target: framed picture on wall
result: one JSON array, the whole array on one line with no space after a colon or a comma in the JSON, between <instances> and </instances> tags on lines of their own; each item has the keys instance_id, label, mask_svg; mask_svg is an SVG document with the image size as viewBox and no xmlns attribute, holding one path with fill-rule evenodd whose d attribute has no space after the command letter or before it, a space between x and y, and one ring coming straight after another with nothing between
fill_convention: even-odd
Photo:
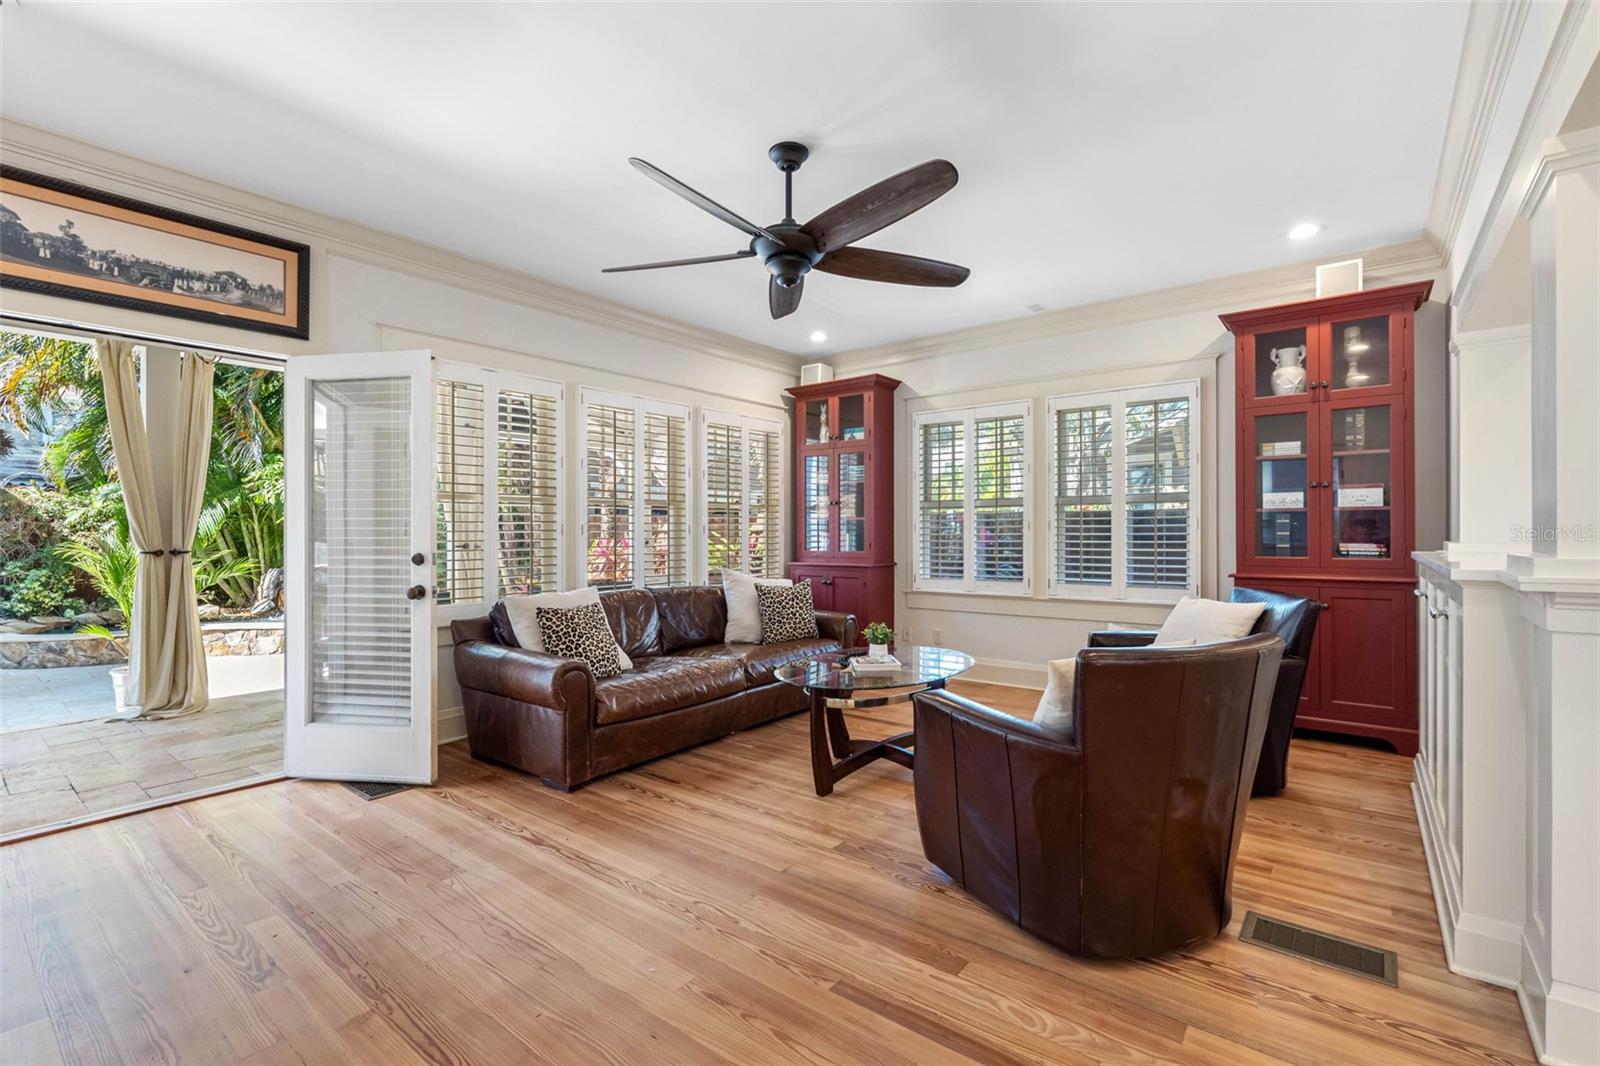
<instances>
[{"instance_id":1,"label":"framed picture on wall","mask_svg":"<svg viewBox=\"0 0 1600 1066\"><path fill-rule=\"evenodd\" d=\"M0 168L0 284L7 288L302 339L309 336L309 248L300 244L6 166Z\"/></svg>"}]
</instances>

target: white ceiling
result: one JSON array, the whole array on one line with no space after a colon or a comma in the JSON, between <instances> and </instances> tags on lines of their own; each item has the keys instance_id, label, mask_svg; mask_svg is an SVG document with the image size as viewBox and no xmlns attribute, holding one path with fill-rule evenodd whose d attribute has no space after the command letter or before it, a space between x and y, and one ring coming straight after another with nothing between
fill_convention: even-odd
<instances>
[{"instance_id":1,"label":"white ceiling","mask_svg":"<svg viewBox=\"0 0 1600 1066\"><path fill-rule=\"evenodd\" d=\"M1428 210L1466 18L1466 4L550 4L55 4L28 0L0 7L0 109L9 116L163 164L792 352L811 355L906 339L1057 308L1415 238ZM949 195L863 244L968 264L973 276L958 290L908 288L812 274L799 313L771 322L761 265L742 261L616 276L598 274L602 266L738 250L748 239L632 171L625 158L641 156L760 224L782 216L782 178L764 156L770 143L792 137L813 147L795 185L800 220L874 181L934 156L952 160L962 179ZM1304 218L1327 225L1312 242L1289 243L1284 231Z\"/></svg>"}]
</instances>

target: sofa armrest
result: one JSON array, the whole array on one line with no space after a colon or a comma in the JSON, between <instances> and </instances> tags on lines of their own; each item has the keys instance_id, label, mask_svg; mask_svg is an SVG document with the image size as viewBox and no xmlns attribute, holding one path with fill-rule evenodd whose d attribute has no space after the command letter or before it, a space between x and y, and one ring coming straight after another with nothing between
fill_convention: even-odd
<instances>
[{"instance_id":1,"label":"sofa armrest","mask_svg":"<svg viewBox=\"0 0 1600 1066\"><path fill-rule=\"evenodd\" d=\"M835 640L845 649L855 648L858 638L857 621L854 615L849 613L817 610L815 614L819 633L824 638Z\"/></svg>"},{"instance_id":2,"label":"sofa armrest","mask_svg":"<svg viewBox=\"0 0 1600 1066\"><path fill-rule=\"evenodd\" d=\"M1092 648L1121 648L1144 647L1153 643L1157 635L1156 630L1103 630L1090 633L1088 646Z\"/></svg>"},{"instance_id":3,"label":"sofa armrest","mask_svg":"<svg viewBox=\"0 0 1600 1066\"><path fill-rule=\"evenodd\" d=\"M484 640L471 640L455 645L454 659L457 681L462 686L521 702L568 712L580 712L587 718L593 702L594 678L587 664L577 660L559 658L521 648L512 648Z\"/></svg>"}]
</instances>

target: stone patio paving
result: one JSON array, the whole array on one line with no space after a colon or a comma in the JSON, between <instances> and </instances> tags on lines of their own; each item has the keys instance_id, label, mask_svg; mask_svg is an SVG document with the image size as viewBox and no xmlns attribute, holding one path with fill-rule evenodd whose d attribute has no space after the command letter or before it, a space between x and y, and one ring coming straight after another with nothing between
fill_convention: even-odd
<instances>
[{"instance_id":1,"label":"stone patio paving","mask_svg":"<svg viewBox=\"0 0 1600 1066\"><path fill-rule=\"evenodd\" d=\"M283 701L281 657L274 663L260 662L261 656L220 662L207 658L213 678L211 706L196 715L164 721L107 720L114 709L108 666L0 671L0 835L282 772Z\"/></svg>"}]
</instances>

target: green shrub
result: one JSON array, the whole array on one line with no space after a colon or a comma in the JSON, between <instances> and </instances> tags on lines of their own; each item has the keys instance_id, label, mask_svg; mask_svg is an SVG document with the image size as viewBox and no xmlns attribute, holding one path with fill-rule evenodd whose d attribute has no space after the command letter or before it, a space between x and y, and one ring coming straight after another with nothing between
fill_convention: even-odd
<instances>
[{"instance_id":1,"label":"green shrub","mask_svg":"<svg viewBox=\"0 0 1600 1066\"><path fill-rule=\"evenodd\" d=\"M83 611L86 605L75 594L76 577L73 567L47 550L41 550L19 559L8 562L0 570L0 617L24 618L41 615L69 615Z\"/></svg>"}]
</instances>

